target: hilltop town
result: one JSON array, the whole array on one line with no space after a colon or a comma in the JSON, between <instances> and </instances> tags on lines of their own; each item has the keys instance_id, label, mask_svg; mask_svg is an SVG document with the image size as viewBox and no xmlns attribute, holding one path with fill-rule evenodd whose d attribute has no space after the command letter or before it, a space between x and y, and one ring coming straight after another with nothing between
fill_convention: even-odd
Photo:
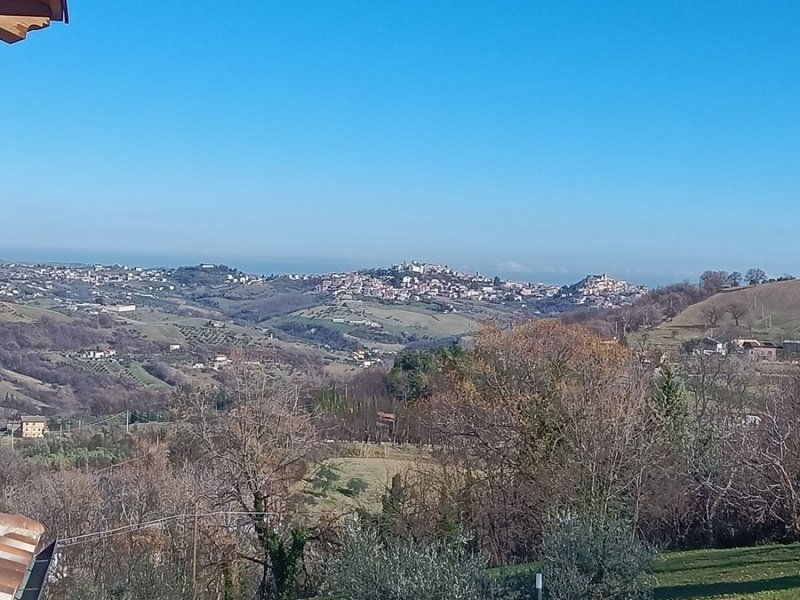
<instances>
[{"instance_id":1,"label":"hilltop town","mask_svg":"<svg viewBox=\"0 0 800 600\"><path fill-rule=\"evenodd\" d=\"M455 309L448 301L466 301L492 303L519 303L523 309L529 304L544 300L563 299L576 306L605 308L625 305L646 292L646 288L610 278L605 275L590 276L572 286L559 286L542 283L525 283L503 280L499 278L461 272L444 265L411 262L393 265L389 268L365 270L352 273L332 274L323 278L319 289L343 300L358 298L371 298L393 303L429 301L445 302L445 311Z\"/></svg>"}]
</instances>

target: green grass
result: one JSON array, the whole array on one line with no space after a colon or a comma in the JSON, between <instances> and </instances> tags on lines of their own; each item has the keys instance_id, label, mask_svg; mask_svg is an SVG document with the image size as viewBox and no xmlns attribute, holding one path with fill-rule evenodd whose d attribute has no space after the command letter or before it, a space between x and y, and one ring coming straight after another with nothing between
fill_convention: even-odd
<instances>
[{"instance_id":1,"label":"green grass","mask_svg":"<svg viewBox=\"0 0 800 600\"><path fill-rule=\"evenodd\" d=\"M702 550L664 553L655 559L654 574L658 580L654 593L654 600L800 600L800 544L792 544L718 550ZM538 565L533 563L489 569L493 577L524 577L526 582L538 569ZM333 600L333 598L319 598L316 600Z\"/></svg>"},{"instance_id":2,"label":"green grass","mask_svg":"<svg viewBox=\"0 0 800 600\"><path fill-rule=\"evenodd\" d=\"M70 317L62 313L47 309L34 306L9 302L0 302L0 321L21 322L36 322L46 317L55 321L69 321Z\"/></svg>"},{"instance_id":3,"label":"green grass","mask_svg":"<svg viewBox=\"0 0 800 600\"><path fill-rule=\"evenodd\" d=\"M656 558L653 567L654 575L657 581L654 592L654 600L781 600L800 599L800 544L774 545L745 548L685 551L664 553ZM506 575L510 576L534 573L538 565L530 564L490 570L494 576Z\"/></svg>"},{"instance_id":4,"label":"green grass","mask_svg":"<svg viewBox=\"0 0 800 600\"><path fill-rule=\"evenodd\" d=\"M142 364L134 360L127 368L128 372L141 384L145 386L154 386L168 388L169 386L161 380L155 377L145 370Z\"/></svg>"},{"instance_id":5,"label":"green grass","mask_svg":"<svg viewBox=\"0 0 800 600\"><path fill-rule=\"evenodd\" d=\"M655 595L656 600L691 600L712 599L761 600L786 600L800 598L800 544L775 545L736 549L694 551L666 553L656 559L654 569L658 582Z\"/></svg>"}]
</instances>

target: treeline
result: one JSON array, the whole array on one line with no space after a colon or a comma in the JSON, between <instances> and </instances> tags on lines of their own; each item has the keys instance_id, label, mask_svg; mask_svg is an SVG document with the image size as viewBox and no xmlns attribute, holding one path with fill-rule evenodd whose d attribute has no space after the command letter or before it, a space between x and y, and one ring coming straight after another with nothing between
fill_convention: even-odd
<instances>
[{"instance_id":1,"label":"treeline","mask_svg":"<svg viewBox=\"0 0 800 600\"><path fill-rule=\"evenodd\" d=\"M796 501L800 487L800 433L799 384L796 378L772 378L757 373L739 357L688 357L683 365L663 364L656 370L641 364L621 345L606 342L577 326L544 321L525 324L510 331L488 330L462 359L450 363L448 374L413 411L422 426L429 428L447 476L434 472L420 489L425 495L408 514L409 527L426 529L438 507L448 506L454 514L462 515L465 528L479 532L484 548L499 562L535 557L547 515L564 508L597 518L622 517L645 539L662 547L696 547L797 539L800 534L800 506Z\"/></svg>"},{"instance_id":2,"label":"treeline","mask_svg":"<svg viewBox=\"0 0 800 600\"><path fill-rule=\"evenodd\" d=\"M438 536L435 525L448 514L459 515L459 525L478 534L484 549L498 563L535 559L548 515L565 507L590 516L623 518L647 541L665 549L720 546L800 539L800 379L794 376L773 376L758 372L742 356L684 356L678 364L644 365L622 345L604 340L578 325L538 320L506 330L490 328L467 350L457 346L428 352L403 352L385 378L373 371L368 402L353 381L347 403L340 392L324 406L337 412L342 435L356 435L359 423L365 427L365 439L392 439L436 448L436 466L409 479L404 524L415 537ZM393 413L397 421L389 428L372 416L384 411Z\"/></svg>"}]
</instances>

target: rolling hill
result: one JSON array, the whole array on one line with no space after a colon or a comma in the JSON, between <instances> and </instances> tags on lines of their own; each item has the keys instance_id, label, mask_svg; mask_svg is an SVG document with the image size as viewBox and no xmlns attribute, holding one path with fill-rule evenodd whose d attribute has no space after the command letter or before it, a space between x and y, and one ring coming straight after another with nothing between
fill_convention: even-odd
<instances>
[{"instance_id":1,"label":"rolling hill","mask_svg":"<svg viewBox=\"0 0 800 600\"><path fill-rule=\"evenodd\" d=\"M665 321L657 327L639 335L639 339L646 337L649 344L656 348L673 351L678 349L681 343L689 339L707 336L731 339L738 337L772 341L780 343L785 339L800 339L800 279L725 290L697 304L690 306L671 320Z\"/></svg>"}]
</instances>

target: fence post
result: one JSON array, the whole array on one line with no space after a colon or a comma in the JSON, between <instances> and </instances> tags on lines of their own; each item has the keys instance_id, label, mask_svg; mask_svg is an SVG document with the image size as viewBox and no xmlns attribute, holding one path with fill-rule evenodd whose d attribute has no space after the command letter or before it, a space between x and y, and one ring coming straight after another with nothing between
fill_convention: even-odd
<instances>
[{"instance_id":1,"label":"fence post","mask_svg":"<svg viewBox=\"0 0 800 600\"><path fill-rule=\"evenodd\" d=\"M535 577L536 599L541 600L543 599L543 576L541 573L537 573Z\"/></svg>"}]
</instances>

